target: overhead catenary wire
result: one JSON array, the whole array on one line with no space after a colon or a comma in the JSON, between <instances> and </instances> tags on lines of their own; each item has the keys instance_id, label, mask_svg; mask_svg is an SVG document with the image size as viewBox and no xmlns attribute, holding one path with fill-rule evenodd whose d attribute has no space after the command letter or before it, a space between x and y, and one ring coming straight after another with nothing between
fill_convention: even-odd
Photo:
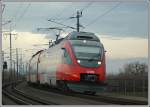
<instances>
[{"instance_id":1,"label":"overhead catenary wire","mask_svg":"<svg viewBox=\"0 0 150 107\"><path fill-rule=\"evenodd\" d=\"M116 8L122 3L120 2L118 3L114 6L102 14L97 17L89 23L86 25L85 24L85 28L86 28L93 24L97 21L99 21L97 20L103 17L109 13ZM84 28L83 27L83 29L84 29Z\"/></svg>"},{"instance_id":2,"label":"overhead catenary wire","mask_svg":"<svg viewBox=\"0 0 150 107\"><path fill-rule=\"evenodd\" d=\"M18 19L19 22L24 16L28 10L31 5L31 3L29 3L24 10Z\"/></svg>"},{"instance_id":3,"label":"overhead catenary wire","mask_svg":"<svg viewBox=\"0 0 150 107\"><path fill-rule=\"evenodd\" d=\"M49 21L63 26L65 27L58 27L60 28L56 27L53 27L53 30L52 27L46 28L37 28L37 30L42 30L42 29L46 31L50 30L54 31L52 32L55 33L54 30L58 30L65 31L61 28L69 28L67 27L74 29L76 29L70 26L65 25L61 23L63 21L63 22L69 19L70 18L63 18L63 19L59 17L64 13L64 11L70 7L72 5L70 5L65 7L60 11L62 12L58 12L60 13L55 16L52 16L54 17L47 20ZM60 22L56 22L55 20L60 20L62 21ZM71 4L73 4L72 2Z\"/></svg>"},{"instance_id":4,"label":"overhead catenary wire","mask_svg":"<svg viewBox=\"0 0 150 107\"><path fill-rule=\"evenodd\" d=\"M91 6L93 3L94 2L89 2L89 3L85 5L82 9L79 10L81 13ZM73 19L71 17L67 19ZM74 12L73 16L75 14ZM71 27L72 28L74 29L75 28ZM77 17L77 16L76 15L76 17ZM66 27L66 29L67 29L67 28Z\"/></svg>"},{"instance_id":5,"label":"overhead catenary wire","mask_svg":"<svg viewBox=\"0 0 150 107\"><path fill-rule=\"evenodd\" d=\"M92 2L90 2L87 4L81 9L78 11L82 11L82 12L88 8L94 3ZM60 17L63 13L63 11L65 11L68 7L72 6L71 5L66 8L64 8L60 14L61 15L56 15ZM64 18L63 21L59 22L60 23L64 22L64 19L66 21L70 19L71 18ZM61 18L57 19L59 18L57 18L53 20L59 20L63 18ZM77 13L73 13L71 16L75 15ZM67 29L67 28L66 27L66 29Z\"/></svg>"},{"instance_id":6,"label":"overhead catenary wire","mask_svg":"<svg viewBox=\"0 0 150 107\"><path fill-rule=\"evenodd\" d=\"M20 11L21 13L22 8L23 2L19 4L18 8L16 8L16 10L12 16L10 18L12 30L13 29L16 27L16 23L20 21L20 17L19 19L16 17L20 16L19 17L22 15L19 16ZM23 10L23 14L25 11L26 10ZM7 7L8 7L8 6L7 5ZM14 23L14 24L13 25L13 23Z\"/></svg>"},{"instance_id":7,"label":"overhead catenary wire","mask_svg":"<svg viewBox=\"0 0 150 107\"><path fill-rule=\"evenodd\" d=\"M70 18L61 18L61 17L65 11L69 9L72 5L74 3L70 3L72 4L68 5L61 10L58 14L55 15L57 16L53 16L53 17L49 19L54 20L61 20L60 23L61 23L68 20Z\"/></svg>"},{"instance_id":8,"label":"overhead catenary wire","mask_svg":"<svg viewBox=\"0 0 150 107\"><path fill-rule=\"evenodd\" d=\"M90 2L86 5L85 6L85 7L79 10L83 12L84 11L90 7L93 3L94 2Z\"/></svg>"},{"instance_id":9,"label":"overhead catenary wire","mask_svg":"<svg viewBox=\"0 0 150 107\"><path fill-rule=\"evenodd\" d=\"M20 10L21 10L23 3L20 3L14 14L11 19L12 22L13 20L16 21L16 19Z\"/></svg>"},{"instance_id":10,"label":"overhead catenary wire","mask_svg":"<svg viewBox=\"0 0 150 107\"><path fill-rule=\"evenodd\" d=\"M51 19L47 20L52 22L66 27L66 29L71 28L72 29L76 29L76 28L69 26L68 26L64 24L63 25L64 21L70 20L68 19L72 19L70 18L66 18L66 19L59 22L54 21L57 20L58 20L58 17L55 19ZM94 3L92 2L90 2L87 4L81 9L79 11L83 12L84 11L88 8ZM61 13L62 13L61 15L56 15L59 16L59 18L63 13L64 10L68 8L64 8ZM69 5L69 7L70 7L70 6ZM73 14L74 16L74 13ZM60 20L61 19L59 19L59 20Z\"/></svg>"},{"instance_id":11,"label":"overhead catenary wire","mask_svg":"<svg viewBox=\"0 0 150 107\"><path fill-rule=\"evenodd\" d=\"M5 4L2 4L2 15L3 13L5 8Z\"/></svg>"},{"instance_id":12,"label":"overhead catenary wire","mask_svg":"<svg viewBox=\"0 0 150 107\"><path fill-rule=\"evenodd\" d=\"M89 2L89 3L85 5L82 9L79 9L79 11L83 11L82 12L88 8L93 4L93 2ZM74 12L71 16L77 15L76 14L76 12Z\"/></svg>"},{"instance_id":13,"label":"overhead catenary wire","mask_svg":"<svg viewBox=\"0 0 150 107\"><path fill-rule=\"evenodd\" d=\"M68 27L74 29L73 27L62 24L62 22L64 22L68 20L70 18L61 18L61 17L66 10L67 10L72 6L73 2L71 4L64 7L59 13L60 14L56 14L56 16L54 16L51 18L47 20L57 24L64 26L65 27L61 27L59 28L68 29ZM56 20L61 20L58 22L54 21ZM48 27L47 31L49 29ZM53 30L52 31L55 33ZM63 29L62 31L64 31Z\"/></svg>"},{"instance_id":14,"label":"overhead catenary wire","mask_svg":"<svg viewBox=\"0 0 150 107\"><path fill-rule=\"evenodd\" d=\"M92 2L88 2L90 3L86 4L83 8L78 10L78 11L82 12L86 10L88 8L94 3ZM77 15L76 14L76 12L74 12L71 16ZM70 18L68 19L73 19L71 18Z\"/></svg>"},{"instance_id":15,"label":"overhead catenary wire","mask_svg":"<svg viewBox=\"0 0 150 107\"><path fill-rule=\"evenodd\" d=\"M13 14L13 17L11 18L7 21L3 23L2 24L2 25L6 25L13 22L12 21L12 20L14 16ZM2 4L2 13L3 15L5 11L4 11L7 7L7 5L6 4ZM3 21L5 20L4 18ZM17 10L19 10L18 8Z\"/></svg>"},{"instance_id":16,"label":"overhead catenary wire","mask_svg":"<svg viewBox=\"0 0 150 107\"><path fill-rule=\"evenodd\" d=\"M76 29L76 28L66 25L65 25L61 23L50 20L48 20L48 21L61 25L72 29Z\"/></svg>"},{"instance_id":17,"label":"overhead catenary wire","mask_svg":"<svg viewBox=\"0 0 150 107\"><path fill-rule=\"evenodd\" d=\"M77 13L79 12L80 14L79 18L80 16L81 18L83 11L84 11L88 9L93 3L94 2L90 2L83 7L84 8L79 9ZM70 17L70 19L77 18L79 16L77 15L74 17ZM82 26L83 27L79 22L79 26L81 27ZM75 14L74 12L72 16ZM78 28L78 27L77 26L77 28Z\"/></svg>"},{"instance_id":18,"label":"overhead catenary wire","mask_svg":"<svg viewBox=\"0 0 150 107\"><path fill-rule=\"evenodd\" d=\"M28 10L31 5L31 3L29 3L23 11L21 15L20 15L18 19L16 19L18 23L20 22ZM15 22L14 29L17 25Z\"/></svg>"},{"instance_id":19,"label":"overhead catenary wire","mask_svg":"<svg viewBox=\"0 0 150 107\"><path fill-rule=\"evenodd\" d=\"M62 16L65 11L66 10L70 8L70 6L72 6L73 3L70 3L72 4L63 8L61 12L58 14L56 19L58 19L58 17ZM68 19L67 17L65 20Z\"/></svg>"}]
</instances>

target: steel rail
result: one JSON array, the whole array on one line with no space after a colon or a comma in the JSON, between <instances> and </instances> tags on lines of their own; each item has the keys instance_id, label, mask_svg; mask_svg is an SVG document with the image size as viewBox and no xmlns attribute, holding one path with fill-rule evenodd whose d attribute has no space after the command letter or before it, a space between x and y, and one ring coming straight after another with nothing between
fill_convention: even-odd
<instances>
[{"instance_id":1,"label":"steel rail","mask_svg":"<svg viewBox=\"0 0 150 107\"><path fill-rule=\"evenodd\" d=\"M14 87L13 92L14 92L25 97L29 99L40 103L44 105L59 105L56 103L47 101L37 97L33 96L27 94L22 91L19 90L15 88Z\"/></svg>"},{"instance_id":2,"label":"steel rail","mask_svg":"<svg viewBox=\"0 0 150 107\"><path fill-rule=\"evenodd\" d=\"M22 105L32 105L30 103L23 101L23 100L16 97L12 95L10 95L12 94L8 92L4 90L1 92L16 103ZM6 105L6 104L5 103L5 105Z\"/></svg>"},{"instance_id":3,"label":"steel rail","mask_svg":"<svg viewBox=\"0 0 150 107\"><path fill-rule=\"evenodd\" d=\"M1 87L3 87L2 93L16 103L22 105L37 105L33 103L37 103L39 105L59 105L53 102L49 102L44 100L37 97L32 96L25 93L19 90L14 87L15 88L10 88L10 86L14 83L9 83L5 84ZM5 105L7 105L6 103Z\"/></svg>"},{"instance_id":4,"label":"steel rail","mask_svg":"<svg viewBox=\"0 0 150 107\"><path fill-rule=\"evenodd\" d=\"M82 98L87 99L98 101L108 102L109 103L123 105L148 105L148 101L144 101L133 99L122 98L110 96L102 95L89 95L77 92L72 92L74 91L69 92L65 92L55 89L51 88L50 90L50 88L48 89L40 87L35 87L37 86L33 87L34 88L38 88L38 89L52 92L65 95L70 96Z\"/></svg>"}]
</instances>

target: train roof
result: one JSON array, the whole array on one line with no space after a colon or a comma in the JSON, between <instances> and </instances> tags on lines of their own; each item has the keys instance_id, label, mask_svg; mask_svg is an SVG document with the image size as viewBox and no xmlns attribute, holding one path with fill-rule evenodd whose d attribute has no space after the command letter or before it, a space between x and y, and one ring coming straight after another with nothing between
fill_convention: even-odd
<instances>
[{"instance_id":1,"label":"train roof","mask_svg":"<svg viewBox=\"0 0 150 107\"><path fill-rule=\"evenodd\" d=\"M77 40L82 39L87 40L100 41L98 37L93 33L89 32L78 32L74 31L70 33L68 37L68 39L73 40Z\"/></svg>"},{"instance_id":2,"label":"train roof","mask_svg":"<svg viewBox=\"0 0 150 107\"><path fill-rule=\"evenodd\" d=\"M93 33L89 32L80 32L74 31L70 33L69 34L67 37L58 39L58 40L51 43L53 44L49 47L52 47L58 44L64 40L67 39L74 40L78 40L82 39L87 40L92 40L99 41L100 42L99 38Z\"/></svg>"},{"instance_id":3,"label":"train roof","mask_svg":"<svg viewBox=\"0 0 150 107\"><path fill-rule=\"evenodd\" d=\"M80 32L74 31L70 33L69 33L67 37L58 39L57 41L52 42L52 46L51 44L50 48L58 44L64 40L66 39L73 40L91 40L100 42L100 40L94 33L90 32ZM34 56L35 56L45 50L41 50L37 52L33 55L32 56L31 60Z\"/></svg>"}]
</instances>

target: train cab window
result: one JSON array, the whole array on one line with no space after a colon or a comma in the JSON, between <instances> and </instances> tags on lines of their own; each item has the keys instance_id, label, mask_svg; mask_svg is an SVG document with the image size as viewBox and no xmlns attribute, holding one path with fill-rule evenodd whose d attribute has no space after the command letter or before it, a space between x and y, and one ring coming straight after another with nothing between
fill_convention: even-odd
<instances>
[{"instance_id":1,"label":"train cab window","mask_svg":"<svg viewBox=\"0 0 150 107\"><path fill-rule=\"evenodd\" d=\"M65 48L63 48L63 52L64 54L63 55L64 59L64 63L71 64L72 64L72 61L69 54Z\"/></svg>"}]
</instances>

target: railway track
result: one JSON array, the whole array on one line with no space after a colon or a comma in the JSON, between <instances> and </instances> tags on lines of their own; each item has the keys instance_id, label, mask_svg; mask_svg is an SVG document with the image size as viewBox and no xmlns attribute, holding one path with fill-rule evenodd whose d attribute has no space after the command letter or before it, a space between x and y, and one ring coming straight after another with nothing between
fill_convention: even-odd
<instances>
[{"instance_id":1,"label":"railway track","mask_svg":"<svg viewBox=\"0 0 150 107\"><path fill-rule=\"evenodd\" d=\"M70 96L63 95L56 93L58 94L51 92L51 93L49 92L40 90L29 87L27 87L21 84L18 85L12 89L11 86L12 85L9 85L4 88L3 89L3 94L8 95L6 96L13 100L16 104L14 104L12 105L17 105L17 104L20 105L102 105L107 104L108 106L108 103L104 103L99 101L98 102L96 101L90 100L79 98L74 97ZM6 102L7 103L3 103L3 104L8 105L8 103ZM19 88L17 87L21 87L21 89ZM7 101L9 100L5 100Z\"/></svg>"},{"instance_id":2,"label":"railway track","mask_svg":"<svg viewBox=\"0 0 150 107\"><path fill-rule=\"evenodd\" d=\"M32 88L37 88L41 90L44 90L50 92L58 93L64 95L76 97L81 98L93 100L97 101L101 101L112 104L127 105L148 105L148 101L141 101L134 99L129 99L119 98L111 96L99 95L87 95L82 93L72 92L63 92L57 89L51 88L50 89L41 87L39 86L35 86Z\"/></svg>"},{"instance_id":3,"label":"railway track","mask_svg":"<svg viewBox=\"0 0 150 107\"><path fill-rule=\"evenodd\" d=\"M110 103L106 103L101 101L96 101L89 99L82 98L78 97L70 96L63 94L57 93L52 91L50 92L51 91L40 90L36 88L29 87L25 82L24 84L18 85L16 88L23 91L27 93L29 93L36 96L41 96L42 99L43 97L43 99L52 101L56 102L61 105L110 105ZM31 93L32 92L34 93Z\"/></svg>"},{"instance_id":4,"label":"railway track","mask_svg":"<svg viewBox=\"0 0 150 107\"><path fill-rule=\"evenodd\" d=\"M13 95L10 95L12 94L5 90L2 91L4 97L5 96L6 96L15 103L12 104L15 104L25 105L29 105L31 104ZM7 104L3 101L3 103L2 101L3 105Z\"/></svg>"},{"instance_id":5,"label":"railway track","mask_svg":"<svg viewBox=\"0 0 150 107\"><path fill-rule=\"evenodd\" d=\"M6 97L15 102L15 104L24 105L58 105L58 104L51 102L46 101L37 97L32 96L25 93L19 90L14 87L13 89L11 86L13 84L5 84L7 85L3 86L2 94L6 96ZM3 102L5 105L4 101Z\"/></svg>"},{"instance_id":6,"label":"railway track","mask_svg":"<svg viewBox=\"0 0 150 107\"><path fill-rule=\"evenodd\" d=\"M29 87L26 83L24 83L19 85L18 85L12 89L10 84L4 87L6 88L3 88L3 94L10 98L11 99L17 104L24 105L52 105L75 104L76 106L77 102L80 106L80 104L90 104L94 105L96 104L101 105L105 104L110 105L114 104L123 105L146 105L149 103L145 101L130 100L118 98L110 97L102 95L97 95L91 96L93 95L87 95L79 93L73 92L63 92L57 89L51 88L46 87L44 88L40 86ZM68 100L68 101L67 103L61 103L66 100ZM47 96L47 99L44 99L44 97L46 98ZM54 96L55 98L57 100L54 100ZM29 93L27 92L31 92L32 93ZM84 102L85 103L82 103L80 102ZM71 100L69 101L68 98L69 99ZM36 94L37 92L37 96ZM44 94L45 92L45 96ZM40 99L39 97L40 95ZM29 91L26 91L27 90ZM71 101L73 102L70 102ZM101 102L103 103L100 103Z\"/></svg>"}]
</instances>

